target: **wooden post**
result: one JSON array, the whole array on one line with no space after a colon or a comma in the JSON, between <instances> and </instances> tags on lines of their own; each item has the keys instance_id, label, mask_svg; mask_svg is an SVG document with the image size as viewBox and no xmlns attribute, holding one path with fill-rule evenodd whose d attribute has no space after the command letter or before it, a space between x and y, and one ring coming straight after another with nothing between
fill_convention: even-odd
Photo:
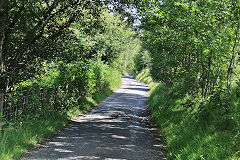
<instances>
[{"instance_id":1,"label":"wooden post","mask_svg":"<svg viewBox=\"0 0 240 160\"><path fill-rule=\"evenodd\" d=\"M44 92L44 88L42 86L40 89L40 95L42 107L43 111L45 106L44 99L45 101L44 97L45 98Z\"/></svg>"},{"instance_id":2,"label":"wooden post","mask_svg":"<svg viewBox=\"0 0 240 160\"><path fill-rule=\"evenodd\" d=\"M22 107L23 111L23 114L26 114L27 111L29 98L28 99L29 95L29 92L27 88L24 90L23 101L23 109Z\"/></svg>"},{"instance_id":3,"label":"wooden post","mask_svg":"<svg viewBox=\"0 0 240 160\"><path fill-rule=\"evenodd\" d=\"M3 109L4 105L3 107L4 103L4 94L2 93L0 93L0 132L2 130L2 126L1 122L3 122Z\"/></svg>"},{"instance_id":4,"label":"wooden post","mask_svg":"<svg viewBox=\"0 0 240 160\"><path fill-rule=\"evenodd\" d=\"M57 105L56 107L57 103L58 93L58 86L55 86L54 93L55 93L54 98L54 107L56 110Z\"/></svg>"}]
</instances>

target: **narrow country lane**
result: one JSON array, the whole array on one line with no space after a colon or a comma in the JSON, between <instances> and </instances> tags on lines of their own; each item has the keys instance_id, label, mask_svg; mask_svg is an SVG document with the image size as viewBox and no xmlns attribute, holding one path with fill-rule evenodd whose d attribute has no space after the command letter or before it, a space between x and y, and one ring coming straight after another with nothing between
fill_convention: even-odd
<instances>
[{"instance_id":1,"label":"narrow country lane","mask_svg":"<svg viewBox=\"0 0 240 160\"><path fill-rule=\"evenodd\" d=\"M94 108L92 111L85 115L80 117L67 126L63 131L59 133L52 139L44 144L39 148L32 151L19 160L30 160L34 159L38 160L43 159L49 159L54 160L58 159L75 160L79 159L82 160L163 160L162 150L156 129L148 122L148 112L146 109L146 101L148 94L148 88L145 84L136 81L130 77L122 77L123 83L122 87L109 97L100 103L99 107Z\"/></svg>"}]
</instances>

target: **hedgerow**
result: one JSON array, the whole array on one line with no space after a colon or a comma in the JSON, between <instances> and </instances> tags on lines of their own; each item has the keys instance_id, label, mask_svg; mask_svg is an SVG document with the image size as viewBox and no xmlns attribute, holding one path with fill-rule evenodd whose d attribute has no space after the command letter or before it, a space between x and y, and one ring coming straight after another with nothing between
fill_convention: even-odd
<instances>
[{"instance_id":1,"label":"hedgerow","mask_svg":"<svg viewBox=\"0 0 240 160\"><path fill-rule=\"evenodd\" d=\"M104 64L100 61L90 61L86 63L80 62L69 64L60 63L55 65L54 63L45 65L42 69L42 74L16 85L16 93L19 90L28 88L32 98L30 99L27 111L23 117L9 123L0 134L0 159L16 159L22 154L26 152L29 148L51 136L69 122L74 117L85 112L98 104L104 98L109 95L121 85L121 75L119 71ZM39 96L40 95L39 88L44 86L45 96L45 107L42 106ZM54 96L56 96L54 89L58 88L57 103L54 103Z\"/></svg>"}]
</instances>

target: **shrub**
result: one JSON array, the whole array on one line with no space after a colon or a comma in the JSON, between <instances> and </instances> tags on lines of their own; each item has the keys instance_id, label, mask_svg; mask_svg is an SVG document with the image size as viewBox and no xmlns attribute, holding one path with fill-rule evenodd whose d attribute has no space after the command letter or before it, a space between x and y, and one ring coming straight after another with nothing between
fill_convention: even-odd
<instances>
[{"instance_id":1,"label":"shrub","mask_svg":"<svg viewBox=\"0 0 240 160\"><path fill-rule=\"evenodd\" d=\"M27 149L42 141L56 132L63 126L67 124L68 120L76 116L85 112L100 102L104 98L110 94L121 85L121 76L120 72L99 61L90 61L86 63L79 62L68 64L64 63L54 64L56 63L44 64L41 74L32 79L22 82L15 86L16 93L20 90L28 88L30 96L29 97L28 112L24 114L23 119L18 119L18 122L10 123L8 124L14 124L5 128L4 132L0 132L0 159L15 159L27 151ZM40 94L40 87L44 87L45 97L45 107L41 107ZM22 100L22 94L13 94L12 98ZM55 103L56 90L57 88L57 103ZM4 122L0 122L0 126L7 124Z\"/></svg>"}]
</instances>

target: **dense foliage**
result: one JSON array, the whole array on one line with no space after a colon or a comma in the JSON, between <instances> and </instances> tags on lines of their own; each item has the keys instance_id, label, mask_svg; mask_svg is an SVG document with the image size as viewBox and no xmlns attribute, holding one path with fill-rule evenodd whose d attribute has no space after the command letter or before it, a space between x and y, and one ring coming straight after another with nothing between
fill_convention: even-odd
<instances>
[{"instance_id":1,"label":"dense foliage","mask_svg":"<svg viewBox=\"0 0 240 160\"><path fill-rule=\"evenodd\" d=\"M89 59L100 59L106 63L110 64L111 63L122 55L122 53L129 52L136 42L136 37L134 32L119 17L112 14L109 14L103 2L99 1L83 1L79 0L75 1L57 0L52 0L48 1L42 0L37 2L33 1L13 1L5 0L1 2L0 8L1 12L0 23L1 28L0 41L0 50L1 82L0 87L3 92L11 90L14 84L31 77L37 72L36 68L45 60L52 61L58 61L60 60L68 63L72 61L85 61Z\"/></svg>"},{"instance_id":2,"label":"dense foliage","mask_svg":"<svg viewBox=\"0 0 240 160\"><path fill-rule=\"evenodd\" d=\"M69 114L69 110L83 106L90 96L96 98L102 93L109 93L113 90L112 86L118 86L120 77L119 70L124 74L139 72L145 68L149 68L138 75L139 80L146 82L153 88L150 96L149 103L160 130L165 136L169 158L176 159L229 159L239 157L240 118L239 101L240 96L239 89L239 68L238 63L240 23L240 4L237 0L216 1L218 0L208 1L201 0L191 1L185 0L141 1L125 0L88 1L76 0L41 0L37 2L32 0L13 1L7 0L0 0L0 113L3 108L3 100L2 93L22 89L29 88L45 87L49 98L57 90L64 98L58 97L58 104L54 102L54 98L46 100L53 106L54 110ZM135 18L142 21L140 27L135 27L137 34L129 26L133 25ZM107 8L111 8L113 12L109 12ZM40 92L35 92L36 96Z\"/></svg>"},{"instance_id":3,"label":"dense foliage","mask_svg":"<svg viewBox=\"0 0 240 160\"><path fill-rule=\"evenodd\" d=\"M147 50L143 50L134 56L135 72L138 73L143 69L146 68L150 68L151 66L151 58L148 51Z\"/></svg>"},{"instance_id":4,"label":"dense foliage","mask_svg":"<svg viewBox=\"0 0 240 160\"><path fill-rule=\"evenodd\" d=\"M36 115L38 114L35 110L42 107L40 103L39 90L40 87L45 89L45 100L46 106L45 110L51 111L51 108L53 108L57 111L63 112L67 112L72 109L80 107L80 110L88 100L88 98L94 97L95 95L106 94L112 93L116 88L120 86L121 82L121 75L119 71L105 64L100 61L90 61L86 63L84 62L77 62L69 64L63 63L58 64L58 63L47 64L41 69L42 75L36 75L32 78L20 83L14 86L16 90L20 90L26 88L29 90L31 98L35 93L36 95L35 99L31 99L31 101L35 101L33 110L30 109L28 105L28 110L35 113ZM39 114L41 115L41 111Z\"/></svg>"},{"instance_id":5,"label":"dense foliage","mask_svg":"<svg viewBox=\"0 0 240 160\"><path fill-rule=\"evenodd\" d=\"M109 95L121 85L121 76L120 72L99 61L97 62L91 61L87 63L77 62L73 64L55 64L47 65L41 70L45 72L41 75L37 75L33 78L21 83L16 86L16 88L28 87L30 95L27 109L23 117L18 117L18 121L13 123L14 125L6 127L2 133L0 133L0 159L16 159L22 154L26 152L28 148L42 141L53 134L62 127L67 124L69 119L73 118L79 114L82 114L92 107L97 105L102 99ZM39 92L39 86L44 87L45 93L45 106L43 107L40 101ZM54 101L55 97L57 97L56 104ZM24 117L28 117L26 122ZM54 91L57 87L57 92Z\"/></svg>"},{"instance_id":6,"label":"dense foliage","mask_svg":"<svg viewBox=\"0 0 240 160\"><path fill-rule=\"evenodd\" d=\"M69 28L74 21L80 21L83 19L86 12L95 17L100 13L99 7L102 5L100 1L93 2L89 1L76 1L54 0L47 1L43 0L37 2L32 0L15 1L3 0L0 5L0 46L0 73L1 80L0 86L1 90L8 90L16 83L23 79L29 78L35 69L35 64L40 61L44 60L61 59L65 57L64 55L68 54L65 49L63 42L72 38ZM93 27L90 23L86 27Z\"/></svg>"},{"instance_id":7,"label":"dense foliage","mask_svg":"<svg viewBox=\"0 0 240 160\"><path fill-rule=\"evenodd\" d=\"M174 159L230 159L239 158L240 115L239 104L239 65L238 61L239 45L239 25L240 3L234 0L224 1L191 1L181 0L179 1L172 0L168 1L140 1L134 3L142 14L141 28L142 44L143 50L149 51L151 63L150 68L151 79L145 71L136 77L148 83L152 81L161 82L157 87L153 87L149 101L149 105L153 112L154 117L158 123L159 130L165 137L169 158ZM142 63L142 58L143 52L135 58L139 69L144 68L138 65Z\"/></svg>"},{"instance_id":8,"label":"dense foliage","mask_svg":"<svg viewBox=\"0 0 240 160\"><path fill-rule=\"evenodd\" d=\"M113 13L103 12L100 18L100 24L98 24L102 27L97 31L95 35L90 37L90 41L93 43L92 50L94 50L95 55L93 56L96 58L100 58L103 62L108 64L113 67L125 72L134 70L134 63L133 59L135 55L139 52L140 48L140 40L139 40L137 35L133 30L133 29L128 26L127 23L121 20L119 15L117 14L114 15Z\"/></svg>"},{"instance_id":9,"label":"dense foliage","mask_svg":"<svg viewBox=\"0 0 240 160\"><path fill-rule=\"evenodd\" d=\"M185 91L185 93L196 96L200 96L204 99L213 94L218 88L231 90L230 86L234 71L237 66L237 59L239 35L239 14L240 6L239 2L232 0L226 2L218 1L175 1L151 2L144 10L145 15L142 22L143 34L143 47L149 51L152 58L152 66L151 73L154 79L159 80L170 86L177 82Z\"/></svg>"},{"instance_id":10,"label":"dense foliage","mask_svg":"<svg viewBox=\"0 0 240 160\"><path fill-rule=\"evenodd\" d=\"M217 96L212 97L213 101L207 102L204 103L205 110L198 107L204 104L191 102L191 97L187 95L183 95L181 90L176 86L170 88L165 84L161 82L159 83L153 82L149 69L145 69L136 76L136 79L149 84L150 90L150 96L148 100L148 105L152 112L152 115L156 122L164 144L166 145L166 154L169 159L183 159L181 160L190 159L210 159L214 160L225 159L239 159L239 140L240 136L239 132L240 128L239 119L239 113L238 108L229 103L239 103L238 97L234 96L231 97L225 93L222 93ZM220 106L224 107L222 103L228 103L229 107L228 113L222 114L223 110L219 109ZM194 107L190 107L190 105L194 105ZM231 119L226 118L231 116Z\"/></svg>"},{"instance_id":11,"label":"dense foliage","mask_svg":"<svg viewBox=\"0 0 240 160\"><path fill-rule=\"evenodd\" d=\"M109 12L102 1L67 1L63 0L41 1L37 3L34 1L11 1L5 0L1 6L1 33L0 37L1 41L0 48L1 75L0 88L0 116L5 107L3 93L24 89L33 85L25 85L25 88L18 86L24 83L36 79L34 84L40 87L51 87L55 90L61 89L66 92L65 98L75 96L75 102L82 101L82 98L95 92L95 90L102 90L95 87L96 85L100 87L107 88L107 84L100 84L94 80L94 76L97 76L97 68L91 68L102 62L114 68L122 71L124 66L130 66L133 71L133 57L138 51L140 44L135 33L125 22L121 20L119 15ZM49 76L54 72L53 79L57 79L53 82ZM51 85L47 82L51 80ZM131 52L130 56L127 54Z\"/></svg>"},{"instance_id":12,"label":"dense foliage","mask_svg":"<svg viewBox=\"0 0 240 160\"><path fill-rule=\"evenodd\" d=\"M55 132L71 118L90 109L120 86L121 82L121 72L134 70L133 58L140 48L140 42L135 32L130 28L128 23L124 21L119 13L110 13L105 4L110 3L110 1L54 0L44 0L36 1L28 0L16 1L4 0L0 2L0 130L4 129L3 134L0 134L0 158L11 159L19 157L29 146L37 143ZM42 124L39 131L32 132L36 127Z\"/></svg>"}]
</instances>

